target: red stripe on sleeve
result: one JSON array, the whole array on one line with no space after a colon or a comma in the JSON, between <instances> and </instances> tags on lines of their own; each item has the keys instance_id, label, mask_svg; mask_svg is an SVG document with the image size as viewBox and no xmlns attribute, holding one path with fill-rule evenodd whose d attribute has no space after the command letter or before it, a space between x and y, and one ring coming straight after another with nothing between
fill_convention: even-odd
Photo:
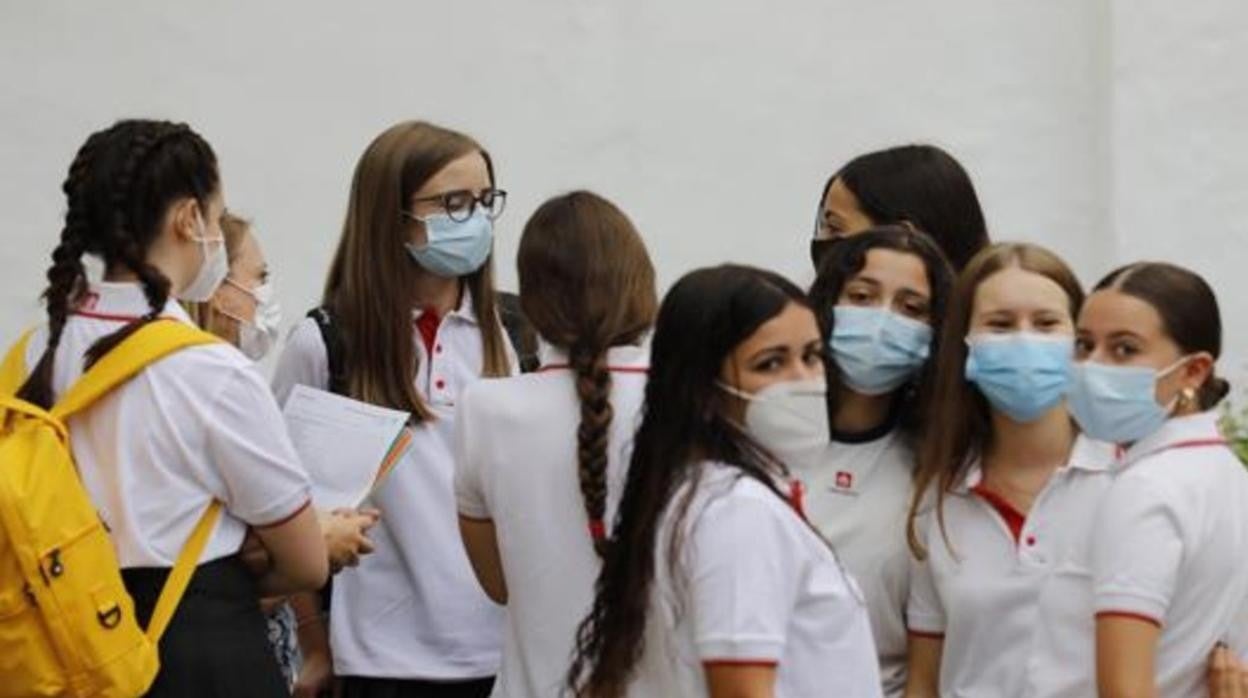
<instances>
[{"instance_id":1,"label":"red stripe on sleeve","mask_svg":"<svg viewBox=\"0 0 1248 698\"><path fill-rule=\"evenodd\" d=\"M1097 619L1114 617L1119 618L1124 618L1144 622L1155 626L1160 629L1164 626L1161 621L1150 616L1137 612L1114 610L1108 610L1095 613Z\"/></svg>"}]
</instances>

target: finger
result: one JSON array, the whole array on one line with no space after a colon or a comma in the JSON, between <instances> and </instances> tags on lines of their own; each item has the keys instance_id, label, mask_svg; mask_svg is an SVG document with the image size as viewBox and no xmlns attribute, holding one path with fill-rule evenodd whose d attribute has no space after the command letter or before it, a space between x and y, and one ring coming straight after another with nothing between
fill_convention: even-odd
<instances>
[{"instance_id":1,"label":"finger","mask_svg":"<svg viewBox=\"0 0 1248 698\"><path fill-rule=\"evenodd\" d=\"M361 554L370 554L375 551L375 547L372 541L368 537L361 536L360 545L359 543L358 549Z\"/></svg>"}]
</instances>

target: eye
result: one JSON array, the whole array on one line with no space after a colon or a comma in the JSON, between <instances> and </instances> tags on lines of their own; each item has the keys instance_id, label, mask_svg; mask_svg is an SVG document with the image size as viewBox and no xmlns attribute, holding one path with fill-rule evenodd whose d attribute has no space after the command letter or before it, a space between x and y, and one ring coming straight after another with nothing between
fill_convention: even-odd
<instances>
[{"instance_id":1,"label":"eye","mask_svg":"<svg viewBox=\"0 0 1248 698\"><path fill-rule=\"evenodd\" d=\"M464 191L457 191L446 194L443 198L443 204L447 212L461 212L467 209L473 205L474 199L471 193Z\"/></svg>"},{"instance_id":2,"label":"eye","mask_svg":"<svg viewBox=\"0 0 1248 698\"><path fill-rule=\"evenodd\" d=\"M823 364L823 353L821 347L816 345L807 348L803 355L803 361L806 366L811 367L818 366Z\"/></svg>"},{"instance_id":3,"label":"eye","mask_svg":"<svg viewBox=\"0 0 1248 698\"><path fill-rule=\"evenodd\" d=\"M761 360L754 365L754 370L758 372L767 373L776 371L783 367L783 360L777 356L771 356Z\"/></svg>"},{"instance_id":4,"label":"eye","mask_svg":"<svg viewBox=\"0 0 1248 698\"><path fill-rule=\"evenodd\" d=\"M1080 359L1083 359L1089 356L1095 349L1095 344L1090 340L1083 337L1076 338L1074 346L1076 357Z\"/></svg>"},{"instance_id":5,"label":"eye","mask_svg":"<svg viewBox=\"0 0 1248 698\"><path fill-rule=\"evenodd\" d=\"M924 302L916 300L904 303L901 308L901 312L905 315L912 318L922 320L927 318L930 313L930 305Z\"/></svg>"},{"instance_id":6,"label":"eye","mask_svg":"<svg viewBox=\"0 0 1248 698\"><path fill-rule=\"evenodd\" d=\"M1128 360L1140 353L1140 349L1132 341L1118 341L1111 345L1110 350L1114 358L1121 360Z\"/></svg>"}]
</instances>

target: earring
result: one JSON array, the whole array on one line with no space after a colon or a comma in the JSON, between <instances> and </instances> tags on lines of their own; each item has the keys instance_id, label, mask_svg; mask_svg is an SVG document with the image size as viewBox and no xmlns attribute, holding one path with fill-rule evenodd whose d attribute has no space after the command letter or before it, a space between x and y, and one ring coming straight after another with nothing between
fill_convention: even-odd
<instances>
[{"instance_id":1,"label":"earring","mask_svg":"<svg viewBox=\"0 0 1248 698\"><path fill-rule=\"evenodd\" d=\"M1190 387L1182 389L1180 396L1182 404L1185 410L1196 406L1196 393L1195 389Z\"/></svg>"}]
</instances>

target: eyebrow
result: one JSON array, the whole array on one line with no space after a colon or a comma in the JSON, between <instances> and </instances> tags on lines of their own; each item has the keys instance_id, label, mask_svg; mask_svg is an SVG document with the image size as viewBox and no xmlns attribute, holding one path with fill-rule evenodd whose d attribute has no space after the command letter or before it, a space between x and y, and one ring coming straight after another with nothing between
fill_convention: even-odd
<instances>
[{"instance_id":1,"label":"eyebrow","mask_svg":"<svg viewBox=\"0 0 1248 698\"><path fill-rule=\"evenodd\" d=\"M1111 333L1107 339L1115 339L1130 338L1144 340L1143 336L1129 330L1120 330Z\"/></svg>"},{"instance_id":2,"label":"eyebrow","mask_svg":"<svg viewBox=\"0 0 1248 698\"><path fill-rule=\"evenodd\" d=\"M851 278L846 282L846 286L855 283L862 283L876 287L879 287L883 285L880 281L870 276L861 274Z\"/></svg>"}]
</instances>

